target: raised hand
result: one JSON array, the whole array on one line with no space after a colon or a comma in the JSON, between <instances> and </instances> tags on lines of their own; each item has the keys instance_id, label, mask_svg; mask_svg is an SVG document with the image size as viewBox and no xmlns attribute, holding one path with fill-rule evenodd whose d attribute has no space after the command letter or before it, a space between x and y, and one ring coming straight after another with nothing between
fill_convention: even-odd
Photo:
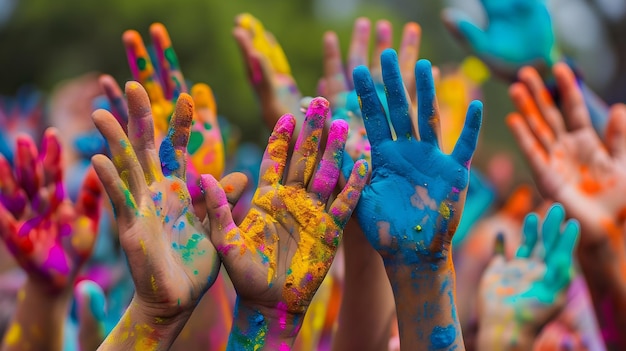
<instances>
[{"instance_id":1,"label":"raised hand","mask_svg":"<svg viewBox=\"0 0 626 351\"><path fill-rule=\"evenodd\" d=\"M366 68L361 66L354 70L355 87L361 101L363 117L372 149L372 180L364 190L357 212L360 225L372 245L381 255L392 285L398 309L402 347L411 349L440 348L463 345L453 300L455 280L450 252L450 244L462 213L469 179L469 167L476 144L482 116L482 103L474 102L469 106L465 126L451 155L444 154L439 147L441 139L431 64L422 59L414 66L418 96L418 133L412 126L409 109L396 54L393 50L386 50L381 54L382 74L389 111L390 126L376 91L375 84ZM419 307L424 301L439 306L430 319L417 318ZM417 336L414 330L424 330Z\"/></svg>"},{"instance_id":2,"label":"raised hand","mask_svg":"<svg viewBox=\"0 0 626 351\"><path fill-rule=\"evenodd\" d=\"M292 113L300 119L304 117L300 111L302 96L292 75L290 67L284 51L271 32L267 31L259 20L248 13L237 15L233 35L239 46L248 71L248 77L261 105L263 118L267 126L271 128L275 125L280 116L287 113Z\"/></svg>"},{"instance_id":3,"label":"raised hand","mask_svg":"<svg viewBox=\"0 0 626 351\"><path fill-rule=\"evenodd\" d=\"M75 204L68 200L63 183L63 173L60 142L55 129L48 129L43 136L41 155L30 136L18 136L15 157L15 165L12 169L5 157L0 156L0 236L28 277L20 295L10 329L0 348L4 351L31 349L44 350L62 350L63 324L58 322L66 316L74 281L79 271L91 254L96 239L100 210L101 186L93 170L88 173Z\"/></svg>"},{"instance_id":4,"label":"raised hand","mask_svg":"<svg viewBox=\"0 0 626 351\"><path fill-rule=\"evenodd\" d=\"M466 15L455 9L446 9L442 16L444 23L451 33L474 54L480 58L490 67L493 72L510 81L514 81L518 70L525 65L531 65L547 73L554 63L560 59L560 54L557 47L550 17L545 0L481 0L488 22L486 28L481 28L468 19Z\"/></svg>"},{"instance_id":5,"label":"raised hand","mask_svg":"<svg viewBox=\"0 0 626 351\"><path fill-rule=\"evenodd\" d=\"M368 61L371 24L368 18L358 18L355 22L350 47L346 64L343 63L338 37L333 31L326 32L323 39L324 57L324 75L320 80L318 88L321 95L329 99L333 113L333 119L345 119L351 127L345 149L354 160L362 158L370 160L370 147L363 123L360 109L354 89L355 85L352 76L353 69L360 65L369 65L380 98L384 100L380 62L380 56L383 50L391 48L392 44L392 26L387 20L381 20L376 23L376 40L371 60ZM400 70L411 104L415 108L416 98L416 90L413 67L418 57L421 37L421 28L417 23L409 22L404 27L399 53L399 60Z\"/></svg>"},{"instance_id":6,"label":"raised hand","mask_svg":"<svg viewBox=\"0 0 626 351\"><path fill-rule=\"evenodd\" d=\"M291 347L313 296L329 269L341 239L344 226L356 205L368 175L366 162L357 162L345 187L333 202L329 201L337 181L348 126L344 121L336 121L331 125L325 150L318 165L320 138L324 124L329 114L328 102L322 98L316 98L311 103L287 168L289 143L296 124L294 116L285 115L278 122L269 140L261 167L261 178L249 212L238 228L233 222L230 213L222 208L219 215L211 218L211 238L233 283L238 296L234 323L228 346L234 349L277 349L285 345ZM211 177L202 177L205 189L213 189L215 196L223 196Z\"/></svg>"},{"instance_id":7,"label":"raised hand","mask_svg":"<svg viewBox=\"0 0 626 351\"><path fill-rule=\"evenodd\" d=\"M624 235L626 201L622 195L626 190L626 142L626 106L617 104L610 111L606 137L604 144L593 129L586 106L573 74L565 64L555 64L553 72L561 95L561 109L556 107L536 71L528 67L519 72L521 83L512 84L510 94L520 113L514 113L509 116L507 122L530 165L536 182L543 196L561 202L568 214L580 222L582 231L578 253L581 266L588 283L599 323L609 349L620 349L626 346L626 339L618 331L626 327L626 307L626 285L623 274L626 263L626 247Z\"/></svg>"},{"instance_id":8,"label":"raised hand","mask_svg":"<svg viewBox=\"0 0 626 351\"><path fill-rule=\"evenodd\" d=\"M183 93L179 96L167 136L163 141L158 154L155 145L155 130L148 95L138 82L130 82L125 86L129 105L128 136L113 115L103 110L96 111L93 116L94 122L109 144L111 152L111 160L103 155L94 156L92 162L112 202L117 219L120 242L127 256L136 291L130 306L122 320L103 344L103 349L122 349L130 345L141 346L153 346L157 349L169 347L200 299L216 278L220 264L215 249L206 236L205 229L194 212L189 193L185 184L185 158L193 117L193 102L190 96ZM209 214L217 203L210 196L214 192L208 192ZM132 338L120 339L119 335L135 330ZM156 329L161 337L152 334Z\"/></svg>"},{"instance_id":9,"label":"raised hand","mask_svg":"<svg viewBox=\"0 0 626 351\"><path fill-rule=\"evenodd\" d=\"M67 198L64 190L61 149L56 129L48 129L43 138L41 156L31 137L23 136L18 137L15 157L16 163L13 171L5 159L0 156L0 231L2 238L19 263L27 272L30 278L51 294L71 290L73 280L80 269L90 255L95 242L100 214L100 202L101 188L95 173L89 172L85 180L76 204L72 204Z\"/></svg>"},{"instance_id":10,"label":"raised hand","mask_svg":"<svg viewBox=\"0 0 626 351\"><path fill-rule=\"evenodd\" d=\"M550 321L565 306L567 289L574 275L573 256L580 230L577 222L571 220L564 224L565 212L560 203L550 207L541 225L536 214L529 214L524 222L522 243L513 259L508 261L504 255L504 239L501 235L496 243L496 255L485 272L480 284L479 303L480 327L478 341L479 349L529 349L542 327ZM538 244L540 237L542 246Z\"/></svg>"},{"instance_id":11,"label":"raised hand","mask_svg":"<svg viewBox=\"0 0 626 351\"><path fill-rule=\"evenodd\" d=\"M189 189L193 198L201 198L200 191L198 184L200 174L211 174L219 179L224 171L224 147L217 119L217 107L212 90L208 85L201 83L195 84L189 92L167 30L161 23L154 23L150 28L156 59L156 62L152 62L139 33L133 30L126 31L123 36L123 40L127 53L129 65L134 78L144 86L150 98L155 123L157 147L166 136L168 129L168 123L178 96L182 93L190 93L193 99L195 108L188 147L189 164L187 169ZM114 80L109 76L103 76L100 81L110 102L112 112L124 127L128 118L125 101L121 92Z\"/></svg>"},{"instance_id":12,"label":"raised hand","mask_svg":"<svg viewBox=\"0 0 626 351\"><path fill-rule=\"evenodd\" d=\"M104 292L100 286L93 281L83 280L75 286L74 293L77 304L79 328L78 326L78 345L80 351L96 350L105 338L105 325L104 323L106 298Z\"/></svg>"}]
</instances>

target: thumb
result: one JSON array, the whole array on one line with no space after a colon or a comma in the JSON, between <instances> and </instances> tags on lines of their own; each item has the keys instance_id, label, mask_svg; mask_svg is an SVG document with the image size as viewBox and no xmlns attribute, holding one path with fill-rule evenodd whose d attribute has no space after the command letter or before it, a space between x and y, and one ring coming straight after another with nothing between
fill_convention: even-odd
<instances>
[{"instance_id":1,"label":"thumb","mask_svg":"<svg viewBox=\"0 0 626 351\"><path fill-rule=\"evenodd\" d=\"M204 196L207 210L207 217L203 225L205 228L210 230L210 239L216 247L220 247L227 233L236 227L233 220L229 202L225 192L220 183L211 175L206 174L201 176L201 186L204 192Z\"/></svg>"},{"instance_id":2,"label":"thumb","mask_svg":"<svg viewBox=\"0 0 626 351\"><path fill-rule=\"evenodd\" d=\"M75 296L77 301L79 324L79 348L81 351L96 350L103 341L105 337L104 319L105 317L105 296L103 290L94 281L84 280L77 284L75 288Z\"/></svg>"}]
</instances>

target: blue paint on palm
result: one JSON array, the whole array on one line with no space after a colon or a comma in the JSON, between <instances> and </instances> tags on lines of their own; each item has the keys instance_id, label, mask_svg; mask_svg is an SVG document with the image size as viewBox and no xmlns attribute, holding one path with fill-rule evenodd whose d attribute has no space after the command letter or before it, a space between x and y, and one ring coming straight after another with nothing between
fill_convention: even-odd
<instances>
[{"instance_id":1,"label":"blue paint on palm","mask_svg":"<svg viewBox=\"0 0 626 351\"><path fill-rule=\"evenodd\" d=\"M356 90L360 99L363 118L372 149L372 180L364 189L356 211L361 227L371 243L382 255L407 264L416 264L431 259L439 261L448 249L458 219L455 215L454 210L468 184L470 162L475 148L482 117L482 104L476 100L469 107L465 126L452 154L446 155L440 150L434 126L438 122L435 117L435 91L430 62L421 59L416 65L415 72L418 91L418 121L420 141L413 134L408 103L401 77L396 53L392 50L385 50L381 56L382 69L389 112L387 117L368 69L362 66L356 68L353 73ZM392 137L389 120L397 136L396 141Z\"/></svg>"},{"instance_id":2,"label":"blue paint on palm","mask_svg":"<svg viewBox=\"0 0 626 351\"><path fill-rule=\"evenodd\" d=\"M445 12L446 20L451 23L458 33L467 43L475 54L483 59L493 69L514 79L518 69L524 65L543 65L550 68L560 57L556 43L550 15L544 0L481 0L489 23L484 31L456 10Z\"/></svg>"}]
</instances>

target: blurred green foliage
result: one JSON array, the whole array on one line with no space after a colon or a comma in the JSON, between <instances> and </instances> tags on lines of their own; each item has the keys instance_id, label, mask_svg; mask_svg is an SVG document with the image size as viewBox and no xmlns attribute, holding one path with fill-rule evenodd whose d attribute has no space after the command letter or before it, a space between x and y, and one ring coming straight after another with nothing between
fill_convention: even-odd
<instances>
[{"instance_id":1,"label":"blurred green foliage","mask_svg":"<svg viewBox=\"0 0 626 351\"><path fill-rule=\"evenodd\" d=\"M304 95L314 95L317 82L322 72L321 39L324 31L333 29L338 33L343 49L347 51L354 19L361 15L374 20L385 18L393 22L395 43L398 43L404 21L417 21L424 28L420 55L438 64L460 62L465 55L442 26L439 16L441 2L412 0L358 1L357 11L343 18L319 8L314 12L314 0L285 1L273 0L256 1L250 0L218 1L212 0L115 0L101 1L69 0L21 0L13 16L0 31L0 65L3 69L0 82L0 94L11 95L23 84L31 83L48 92L57 82L91 71L110 73L121 83L131 78L121 40L122 31L132 28L147 36L149 24L158 21L164 23L169 31L186 78L194 82L205 82L211 85L217 98L219 112L241 128L245 139L263 143L268 134L260 122L258 107L246 78L243 62L231 33L236 13L249 12L260 19L276 36L283 47L291 64L294 75ZM501 149L500 145L512 145L510 135L504 128L503 117L511 109L504 84L489 81L485 86L486 126L483 137L483 149Z\"/></svg>"}]
</instances>

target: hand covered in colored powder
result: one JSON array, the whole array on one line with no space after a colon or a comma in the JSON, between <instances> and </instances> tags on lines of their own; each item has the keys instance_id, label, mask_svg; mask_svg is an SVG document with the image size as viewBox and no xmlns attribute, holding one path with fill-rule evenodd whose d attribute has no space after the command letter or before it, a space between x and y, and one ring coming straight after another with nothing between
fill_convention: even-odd
<instances>
[{"instance_id":1,"label":"hand covered in colored powder","mask_svg":"<svg viewBox=\"0 0 626 351\"><path fill-rule=\"evenodd\" d=\"M238 227L233 222L229 212L211 223L211 239L218 250L238 295L234 323L229 342L234 349L256 349L262 347L273 349L292 345L311 300L329 269L341 239L343 229L357 202L368 175L366 162L362 161L356 163L347 184L334 201L329 200L337 182L348 126L344 121L332 122L321 161L318 161L320 140L325 122L329 116L329 104L324 98L316 98L311 102L292 155L288 155L289 144L297 120L290 114L280 118L269 140L261 166L259 186L252 200L251 209ZM203 183L215 182L209 177L204 177ZM209 183L205 188L216 188Z\"/></svg>"},{"instance_id":2,"label":"hand covered in colored powder","mask_svg":"<svg viewBox=\"0 0 626 351\"><path fill-rule=\"evenodd\" d=\"M444 23L450 32L475 55L482 59L494 73L509 81L514 81L518 70L525 65L531 65L547 74L552 65L560 59L560 54L557 47L550 17L545 0L481 0L488 22L485 30L479 27L468 19L466 15L455 9L446 9L442 16Z\"/></svg>"},{"instance_id":3,"label":"hand covered in colored powder","mask_svg":"<svg viewBox=\"0 0 626 351\"><path fill-rule=\"evenodd\" d=\"M606 235L612 235L612 239L622 242L623 235L619 229L625 221L626 199L622 194L626 193L626 146L624 142L626 135L626 107L617 104L612 110L605 143L598 137L591 124L588 112L571 70L564 64L558 63L553 70L562 99L562 110L556 107L537 72L531 68L521 69L519 77L521 82L513 84L510 89L510 95L519 112L509 115L507 122L530 165L537 185L543 196L561 202L571 216L579 220L583 229L581 239L581 247L587 247L609 239Z\"/></svg>"},{"instance_id":4,"label":"hand covered in colored powder","mask_svg":"<svg viewBox=\"0 0 626 351\"><path fill-rule=\"evenodd\" d=\"M522 243L513 259L508 261L504 254L504 236L499 236L496 242L496 255L485 272L480 284L479 303L480 328L478 341L480 349L529 349L541 328L550 321L565 304L567 289L574 274L573 259L574 251L580 230L577 222L570 220L563 226L565 212L561 204L555 204L549 209L541 226L537 215L533 212L527 216L524 222ZM538 245L539 237L542 245Z\"/></svg>"},{"instance_id":5,"label":"hand covered in colored powder","mask_svg":"<svg viewBox=\"0 0 626 351\"><path fill-rule=\"evenodd\" d=\"M182 93L189 93L181 69L166 28L161 23L155 23L150 28L156 60L152 62L139 33L133 30L126 31L123 36L123 40L127 53L129 65L134 78L144 86L150 98L155 123L157 147L167 135L169 121L178 96ZM199 83L193 86L190 93L193 99L195 107L188 147L187 183L193 199L202 199L199 183L200 174L210 174L219 179L222 175L225 165L224 146L217 119L217 107L212 90L207 84ZM124 127L128 118L125 100L113 78L109 76L102 76L101 83L110 103L113 114Z\"/></svg>"},{"instance_id":6,"label":"hand covered in colored powder","mask_svg":"<svg viewBox=\"0 0 626 351\"><path fill-rule=\"evenodd\" d=\"M15 157L15 165L12 169L5 157L0 156L0 234L17 261L27 272L31 280L49 294L53 294L70 291L74 280L79 270L89 257L96 239L100 210L101 186L93 170L88 173L75 204L68 200L64 189L60 142L56 130L48 129L44 135L40 154L33 140L27 136L18 136Z\"/></svg>"},{"instance_id":7,"label":"hand covered in colored powder","mask_svg":"<svg viewBox=\"0 0 626 351\"><path fill-rule=\"evenodd\" d=\"M239 46L246 65L249 79L261 105L263 118L267 126L272 128L283 114L292 113L302 120L301 105L302 96L292 75L287 58L282 48L272 33L266 30L261 22L250 14L246 13L237 16L235 20L235 27L233 31L233 35Z\"/></svg>"},{"instance_id":8,"label":"hand covered in colored powder","mask_svg":"<svg viewBox=\"0 0 626 351\"><path fill-rule=\"evenodd\" d=\"M414 128L396 54L393 50L386 50L381 54L382 72L389 112L388 118L376 93L375 84L366 67L360 66L354 70L355 87L362 105L363 118L372 148L372 176L370 184L365 187L357 212L359 223L370 243L382 256L396 298L402 348L413 349L463 347L454 304L453 294L455 281L450 251L451 242L462 213L468 186L470 162L475 149L482 118L482 103L476 102L470 103L464 128L451 155L444 154L440 149L441 138L437 105L431 66L427 60L419 60L415 66L415 73L418 98L418 133ZM437 312L430 313L428 318L422 318L419 311L424 303L434 306ZM415 330L425 331L416 336Z\"/></svg>"},{"instance_id":9,"label":"hand covered in colored powder","mask_svg":"<svg viewBox=\"0 0 626 351\"><path fill-rule=\"evenodd\" d=\"M349 123L350 128L346 145L346 151L354 160L364 158L370 161L370 147L365 130L354 86L352 75L354 68L360 65L368 65L369 44L371 29L371 24L368 18L358 18L355 22L346 66L342 61L340 46L337 34L331 31L325 33L323 40L324 58L324 75L320 80L318 88L320 94L328 98L331 104L333 119L344 119ZM404 27L399 53L399 63L402 76L411 105L415 108L416 98L416 90L414 72L414 66L419 54L421 35L421 28L417 23L409 22ZM383 99L380 57L382 51L392 47L392 26L387 20L381 20L376 23L376 37L374 50L369 65L372 76Z\"/></svg>"},{"instance_id":10,"label":"hand covered in colored powder","mask_svg":"<svg viewBox=\"0 0 626 351\"><path fill-rule=\"evenodd\" d=\"M104 343L109 346L131 341L119 340L119 335L136 328L134 345L152 345L160 342L151 332L160 332L168 335L162 337L159 345L171 343L200 299L215 280L220 264L214 247L206 236L206 230L194 212L189 193L185 185L185 161L188 141L192 126L193 104L191 96L183 93L179 96L171 121L167 138L162 141L158 155L156 151L153 118L147 93L138 82L129 82L126 86L129 107L128 112L129 120L126 134L114 116L103 110L96 111L93 116L94 123L109 143L112 159L99 154L91 160L112 202L117 219L120 242L127 256L136 291L134 299L122 320ZM212 222L216 208L223 205L210 196L214 192L208 192L207 202L208 216ZM234 185L227 185L232 193L239 193L243 182L235 180ZM168 332L154 330L158 328L168 328ZM148 320L143 324L138 321Z\"/></svg>"},{"instance_id":11,"label":"hand covered in colored powder","mask_svg":"<svg viewBox=\"0 0 626 351\"><path fill-rule=\"evenodd\" d=\"M446 262L451 240L462 213L469 179L469 168L481 123L482 107L481 102L473 102L469 108L464 129L452 153L448 155L441 153L437 106L430 63L424 60L419 61L415 67L419 103L418 118L419 134L416 135L410 119L409 108L402 82L395 52L387 49L382 55L383 79L386 87L392 131L376 93L372 79L366 67L356 67L354 74L356 89L362 104L364 120L372 147L372 181L365 189L357 213L360 224L371 243L379 252L388 265ZM384 199L395 199L391 203Z\"/></svg>"}]
</instances>

